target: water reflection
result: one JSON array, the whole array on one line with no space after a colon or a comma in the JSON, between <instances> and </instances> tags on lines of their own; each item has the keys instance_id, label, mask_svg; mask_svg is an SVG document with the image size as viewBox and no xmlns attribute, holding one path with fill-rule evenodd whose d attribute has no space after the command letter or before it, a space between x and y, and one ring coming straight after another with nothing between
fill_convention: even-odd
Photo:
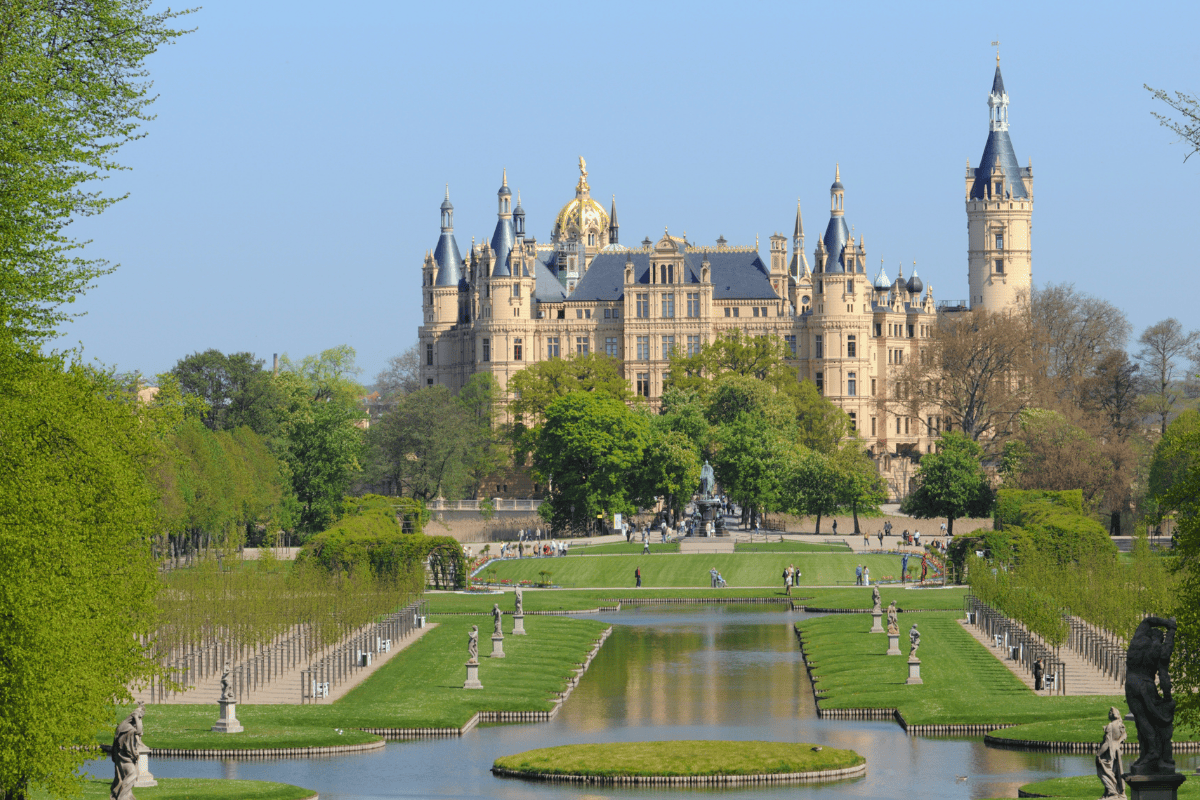
<instances>
[{"instance_id":1,"label":"water reflection","mask_svg":"<svg viewBox=\"0 0 1200 800\"><path fill-rule=\"evenodd\" d=\"M837 800L841 798L898 798L915 791L932 800L1015 796L1018 785L1059 775L1092 774L1092 756L1037 754L984 748L980 740L909 737L893 723L818 720L792 627L804 614L774 610L744 610L737 607L655 607L601 616L617 627L557 719L546 724L481 727L462 738L388 744L384 750L332 758L261 761L203 761L155 758L151 767L158 777L218 777L283 781L316 789L324 800L365 800L372 798L624 799L718 794L728 798ZM579 742L650 741L675 739L719 739L801 741L854 749L868 758L868 774L861 779L817 786L722 789L601 789L535 784L494 778L488 770L494 758L532 748ZM1198 757L1178 755L1179 770L1192 770ZM111 764L97 765L96 774L110 776Z\"/></svg>"}]
</instances>

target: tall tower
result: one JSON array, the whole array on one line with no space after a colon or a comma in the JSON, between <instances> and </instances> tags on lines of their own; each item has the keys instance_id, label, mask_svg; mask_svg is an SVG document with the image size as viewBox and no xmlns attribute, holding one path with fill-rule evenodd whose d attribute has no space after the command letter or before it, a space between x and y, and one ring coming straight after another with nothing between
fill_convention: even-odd
<instances>
[{"instance_id":1,"label":"tall tower","mask_svg":"<svg viewBox=\"0 0 1200 800\"><path fill-rule=\"evenodd\" d=\"M989 133L979 166L973 169L968 164L966 172L966 203L969 242L968 261L970 296L970 306L996 312L1013 308L1023 296L1027 299L1031 284L1031 236L1033 196L1033 178L1031 164L1024 169L1019 166L1008 131L1008 96L1005 90L997 55L996 71L988 102L990 112Z\"/></svg>"}]
</instances>

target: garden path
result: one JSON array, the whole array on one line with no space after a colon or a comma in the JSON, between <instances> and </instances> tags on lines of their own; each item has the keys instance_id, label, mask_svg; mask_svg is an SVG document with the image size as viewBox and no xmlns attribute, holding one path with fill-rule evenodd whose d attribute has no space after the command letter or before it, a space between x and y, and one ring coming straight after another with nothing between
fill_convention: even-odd
<instances>
[{"instance_id":1,"label":"garden path","mask_svg":"<svg viewBox=\"0 0 1200 800\"><path fill-rule=\"evenodd\" d=\"M1065 665L1065 694L1069 696L1102 695L1124 695L1124 687L1118 682L1102 672L1079 656L1076 652L1065 646L1059 649L1059 657ZM1034 686L1033 675L1018 662L1008 658L1004 647L996 648L993 641L975 625L968 625L965 619L960 619L959 624L1025 684L1032 690Z\"/></svg>"}]
</instances>

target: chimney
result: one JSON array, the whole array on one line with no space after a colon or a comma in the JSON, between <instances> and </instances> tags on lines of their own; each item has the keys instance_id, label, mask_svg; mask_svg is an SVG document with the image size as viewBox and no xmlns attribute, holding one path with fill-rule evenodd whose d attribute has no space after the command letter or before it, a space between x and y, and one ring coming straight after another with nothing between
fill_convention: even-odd
<instances>
[{"instance_id":1,"label":"chimney","mask_svg":"<svg viewBox=\"0 0 1200 800\"><path fill-rule=\"evenodd\" d=\"M278 372L279 362L278 352L273 355L273 375L277 376Z\"/></svg>"}]
</instances>

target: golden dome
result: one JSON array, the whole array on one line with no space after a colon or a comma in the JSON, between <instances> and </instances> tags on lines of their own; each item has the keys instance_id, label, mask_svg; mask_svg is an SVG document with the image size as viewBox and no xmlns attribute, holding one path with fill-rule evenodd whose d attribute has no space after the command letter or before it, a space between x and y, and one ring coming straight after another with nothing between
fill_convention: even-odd
<instances>
[{"instance_id":1,"label":"golden dome","mask_svg":"<svg viewBox=\"0 0 1200 800\"><path fill-rule=\"evenodd\" d=\"M563 206L555 220L553 235L554 239L571 238L581 233L593 232L599 235L607 232L609 224L609 216L600 204L589 196L583 195L573 199Z\"/></svg>"}]
</instances>

